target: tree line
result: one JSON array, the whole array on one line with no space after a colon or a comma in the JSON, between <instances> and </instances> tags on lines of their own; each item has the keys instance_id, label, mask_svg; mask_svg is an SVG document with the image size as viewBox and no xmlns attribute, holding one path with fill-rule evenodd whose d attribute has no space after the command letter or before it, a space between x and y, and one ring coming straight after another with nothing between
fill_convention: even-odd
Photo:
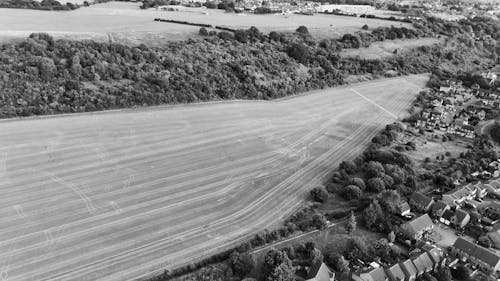
<instances>
[{"instance_id":1,"label":"tree line","mask_svg":"<svg viewBox=\"0 0 500 281\"><path fill-rule=\"evenodd\" d=\"M415 38L432 34L432 29L412 29L401 27L377 28L370 32L364 31L345 35L338 39L314 39L304 26L293 33L272 32L266 35L254 28L232 32L206 33L218 36L206 36L202 39L171 42L161 48L153 48L143 45L135 46L89 41L55 40L47 34L33 34L23 42L2 45L0 49L0 118L90 111L152 105L183 103L228 99L272 99L296 94L304 91L343 84L348 75L369 74L376 76L384 76L388 70L396 71L401 74L428 72L440 64L461 64L468 51L452 44L448 47L453 56L449 57L442 46L431 46L397 54L392 57L380 60L371 60L339 57L339 49L368 46L371 42L396 38Z\"/></svg>"}]
</instances>

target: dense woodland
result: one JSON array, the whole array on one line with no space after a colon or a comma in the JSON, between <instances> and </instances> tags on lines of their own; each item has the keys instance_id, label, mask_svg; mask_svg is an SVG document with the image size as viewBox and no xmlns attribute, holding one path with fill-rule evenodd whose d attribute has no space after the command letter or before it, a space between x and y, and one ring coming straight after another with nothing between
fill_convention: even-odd
<instances>
[{"instance_id":1,"label":"dense woodland","mask_svg":"<svg viewBox=\"0 0 500 281\"><path fill-rule=\"evenodd\" d=\"M44 0L40 1L28 0L0 0L0 8L17 8L26 9L49 10L55 10L57 11L72 10L76 9L80 6L68 2L65 6L58 1L54 0Z\"/></svg>"},{"instance_id":2,"label":"dense woodland","mask_svg":"<svg viewBox=\"0 0 500 281\"><path fill-rule=\"evenodd\" d=\"M306 27L301 27L293 34L272 32L267 36L255 28L233 32L207 32L207 36L202 39L172 42L163 48L152 48L142 45L134 47L116 44L80 41L55 40L47 34L33 34L23 42L3 45L0 49L0 118L10 117L103 110L129 107L229 99L272 99L291 95L304 91L343 84L348 75L369 74L375 76L384 76L389 71L401 74L430 72L439 65L459 70L463 64L478 66L492 57L498 58L500 48L496 42L499 38L500 30L497 22L484 20L470 21L463 23L439 23L432 19L432 23L416 24L416 29L398 28L382 28L345 35L338 39L317 40L309 35ZM338 53L343 48L359 48L380 40L429 36L436 33L449 36L458 35L455 39L449 39L445 46L432 46L420 47L410 52L402 52L383 60L342 59ZM485 39L476 40L478 36Z\"/></svg>"},{"instance_id":3,"label":"dense woodland","mask_svg":"<svg viewBox=\"0 0 500 281\"><path fill-rule=\"evenodd\" d=\"M40 1L32 0L0 0L0 8L5 8L28 9L42 10L59 11L68 11L77 9L83 6L90 6L90 5L103 3L111 1L111 0L103 0L83 1L81 5L68 2L66 4L62 4L56 0L44 0ZM114 1L130 1L128 0L112 0Z\"/></svg>"}]
</instances>

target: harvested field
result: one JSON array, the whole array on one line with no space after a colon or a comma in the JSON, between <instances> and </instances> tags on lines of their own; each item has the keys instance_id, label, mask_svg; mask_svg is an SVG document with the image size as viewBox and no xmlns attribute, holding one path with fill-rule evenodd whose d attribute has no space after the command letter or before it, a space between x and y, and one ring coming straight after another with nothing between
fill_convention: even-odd
<instances>
[{"instance_id":1,"label":"harvested field","mask_svg":"<svg viewBox=\"0 0 500 281\"><path fill-rule=\"evenodd\" d=\"M301 205L309 189L319 184L340 161L357 156L375 134L386 124L406 114L406 109L427 80L426 74L361 83L347 87L328 89L278 101L238 101L108 112L15 120L2 120L0 126L0 259L1 276L13 280L130 280L147 276L156 270L174 267L227 248L263 229L275 226Z\"/></svg>"},{"instance_id":2,"label":"harvested field","mask_svg":"<svg viewBox=\"0 0 500 281\"><path fill-rule=\"evenodd\" d=\"M144 10L139 9L140 3L118 2L109 2L64 12L17 9L0 9L0 39L24 38L34 32L48 32L57 38L76 39L91 39L99 41L110 41L128 44L138 44L143 43L154 46L158 46L167 41L176 40L182 40L198 36L199 27L170 23L154 22L154 18L160 18L223 26L234 28L247 28L254 26L267 33L271 31L293 31L301 25L307 26L313 35L333 37L342 35L345 33L360 30L365 23L372 27L398 25L401 23L391 21L318 14L313 16L301 15L263 15L227 13L221 10L201 8L185 8L181 7L182 11L170 12L152 9Z\"/></svg>"},{"instance_id":3,"label":"harvested field","mask_svg":"<svg viewBox=\"0 0 500 281\"><path fill-rule=\"evenodd\" d=\"M434 38L420 38L416 39L404 39L388 40L376 42L372 43L368 48L350 49L345 49L340 52L341 57L359 57L363 59L381 59L393 56L396 49L399 52L411 49L416 47L423 46L429 46L443 41L442 39Z\"/></svg>"}]
</instances>

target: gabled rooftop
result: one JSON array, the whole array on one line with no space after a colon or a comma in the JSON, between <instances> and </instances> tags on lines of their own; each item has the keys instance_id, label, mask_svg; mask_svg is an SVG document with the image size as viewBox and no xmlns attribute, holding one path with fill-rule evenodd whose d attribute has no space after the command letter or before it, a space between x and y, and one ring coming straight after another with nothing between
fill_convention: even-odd
<instances>
[{"instance_id":1,"label":"gabled rooftop","mask_svg":"<svg viewBox=\"0 0 500 281\"><path fill-rule=\"evenodd\" d=\"M362 279L366 280L367 281L385 281L389 280L387 275L383 267L378 267L380 268L373 269L367 272L360 275Z\"/></svg>"},{"instance_id":2,"label":"gabled rooftop","mask_svg":"<svg viewBox=\"0 0 500 281\"><path fill-rule=\"evenodd\" d=\"M443 213L442 218L449 221L450 221L454 214L455 213L451 210L447 210Z\"/></svg>"},{"instance_id":3,"label":"gabled rooftop","mask_svg":"<svg viewBox=\"0 0 500 281\"><path fill-rule=\"evenodd\" d=\"M411 195L410 200L411 200L419 204L426 206L430 204L433 200L432 198L425 195L419 192L415 192Z\"/></svg>"},{"instance_id":4,"label":"gabled rooftop","mask_svg":"<svg viewBox=\"0 0 500 281\"><path fill-rule=\"evenodd\" d=\"M400 263L400 265L403 271L410 276L416 276L418 273L417 269L411 259L408 259Z\"/></svg>"},{"instance_id":5,"label":"gabled rooftop","mask_svg":"<svg viewBox=\"0 0 500 281\"><path fill-rule=\"evenodd\" d=\"M430 257L434 264L439 264L442 260L444 255L443 250L433 245L429 245L427 244L423 246L422 249L425 250Z\"/></svg>"},{"instance_id":6,"label":"gabled rooftop","mask_svg":"<svg viewBox=\"0 0 500 281\"><path fill-rule=\"evenodd\" d=\"M388 274L387 274L392 281L403 281L405 278L406 277L402 269L399 264L394 264L394 265L386 269L386 270Z\"/></svg>"},{"instance_id":7,"label":"gabled rooftop","mask_svg":"<svg viewBox=\"0 0 500 281\"><path fill-rule=\"evenodd\" d=\"M410 229L416 233L422 230L433 226L433 223L428 214L424 214L406 223L406 224Z\"/></svg>"},{"instance_id":8,"label":"gabled rooftop","mask_svg":"<svg viewBox=\"0 0 500 281\"><path fill-rule=\"evenodd\" d=\"M438 200L440 201L435 202L432 207L432 210L435 211L441 211L447 208L449 208L449 205L443 201L442 200Z\"/></svg>"},{"instance_id":9,"label":"gabled rooftop","mask_svg":"<svg viewBox=\"0 0 500 281\"><path fill-rule=\"evenodd\" d=\"M459 237L453 245L453 247L468 254L468 255L476 258L493 267L495 267L500 261L500 256L497 254L479 245L466 240L463 238Z\"/></svg>"},{"instance_id":10,"label":"gabled rooftop","mask_svg":"<svg viewBox=\"0 0 500 281\"><path fill-rule=\"evenodd\" d=\"M333 275L333 272L322 262L318 262L320 263L313 264L309 270L308 272L307 281L330 281L330 279Z\"/></svg>"},{"instance_id":11,"label":"gabled rooftop","mask_svg":"<svg viewBox=\"0 0 500 281\"><path fill-rule=\"evenodd\" d=\"M456 218L458 223L462 223L467 217L470 217L470 215L465 211L461 209L457 209L455 213Z\"/></svg>"}]
</instances>

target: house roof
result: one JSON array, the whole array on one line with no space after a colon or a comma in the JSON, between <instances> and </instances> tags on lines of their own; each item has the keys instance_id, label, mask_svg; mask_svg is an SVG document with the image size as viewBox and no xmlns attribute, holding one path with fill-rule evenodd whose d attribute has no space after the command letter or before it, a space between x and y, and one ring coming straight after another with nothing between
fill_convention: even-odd
<instances>
[{"instance_id":1,"label":"house roof","mask_svg":"<svg viewBox=\"0 0 500 281\"><path fill-rule=\"evenodd\" d=\"M333 274L327 266L322 262L315 263L317 264L312 265L310 269L309 270L308 275L306 280L317 281L329 281L331 276L333 275Z\"/></svg>"},{"instance_id":2,"label":"house roof","mask_svg":"<svg viewBox=\"0 0 500 281\"><path fill-rule=\"evenodd\" d=\"M406 223L407 227L416 233L417 232L423 229L433 226L433 223L428 214L424 214Z\"/></svg>"},{"instance_id":3,"label":"house roof","mask_svg":"<svg viewBox=\"0 0 500 281\"><path fill-rule=\"evenodd\" d=\"M423 264L427 271L433 268L434 267L434 263L430 256L425 252L424 251L421 255L420 253L419 259L421 259Z\"/></svg>"},{"instance_id":4,"label":"house roof","mask_svg":"<svg viewBox=\"0 0 500 281\"><path fill-rule=\"evenodd\" d=\"M500 180L496 179L494 180L492 180L488 183L491 185L496 188L500 188Z\"/></svg>"},{"instance_id":5,"label":"house roof","mask_svg":"<svg viewBox=\"0 0 500 281\"><path fill-rule=\"evenodd\" d=\"M426 244L421 248L426 251L426 252L430 257L434 263L435 264L440 263L443 258L444 254L442 250L439 248L433 245Z\"/></svg>"},{"instance_id":6,"label":"house roof","mask_svg":"<svg viewBox=\"0 0 500 281\"><path fill-rule=\"evenodd\" d=\"M392 266L386 269L386 270L391 281L403 281L405 278L406 277L402 269L399 264L396 264Z\"/></svg>"},{"instance_id":7,"label":"house roof","mask_svg":"<svg viewBox=\"0 0 500 281\"><path fill-rule=\"evenodd\" d=\"M457 217L457 221L458 223L462 223L467 217L470 217L470 215L465 211L461 209L457 209L455 213L456 217Z\"/></svg>"},{"instance_id":8,"label":"house roof","mask_svg":"<svg viewBox=\"0 0 500 281\"><path fill-rule=\"evenodd\" d=\"M446 193L444 194L447 195L454 197L452 198L458 199L462 198L467 197L471 194L476 192L476 188L469 184L461 187L459 187Z\"/></svg>"},{"instance_id":9,"label":"house roof","mask_svg":"<svg viewBox=\"0 0 500 281\"><path fill-rule=\"evenodd\" d=\"M410 211L411 209L409 205L406 201L404 201L400 203L398 207L399 207L399 211L401 212Z\"/></svg>"},{"instance_id":10,"label":"house roof","mask_svg":"<svg viewBox=\"0 0 500 281\"><path fill-rule=\"evenodd\" d=\"M446 210L443 214L442 217L444 219L450 221L454 214L454 212L450 210Z\"/></svg>"},{"instance_id":11,"label":"house roof","mask_svg":"<svg viewBox=\"0 0 500 281\"><path fill-rule=\"evenodd\" d=\"M432 210L435 211L439 211L444 210L450 207L448 204L441 200L436 202L435 202L432 207Z\"/></svg>"},{"instance_id":12,"label":"house roof","mask_svg":"<svg viewBox=\"0 0 500 281\"><path fill-rule=\"evenodd\" d=\"M387 276L383 267L379 267L379 268L374 269L365 273L361 275L362 278L368 281L384 281L388 280L388 276Z\"/></svg>"},{"instance_id":13,"label":"house roof","mask_svg":"<svg viewBox=\"0 0 500 281\"><path fill-rule=\"evenodd\" d=\"M500 261L500 256L497 254L479 245L466 240L463 238L459 237L453 245L453 247L462 251L466 253L470 256L474 257L495 268Z\"/></svg>"},{"instance_id":14,"label":"house roof","mask_svg":"<svg viewBox=\"0 0 500 281\"><path fill-rule=\"evenodd\" d=\"M424 263L420 257L420 255L411 259L417 271L418 275L422 274L426 271L426 267L425 267Z\"/></svg>"},{"instance_id":15,"label":"house roof","mask_svg":"<svg viewBox=\"0 0 500 281\"><path fill-rule=\"evenodd\" d=\"M401 268L410 276L416 276L418 272L417 273L417 269L411 259L408 259L400 263Z\"/></svg>"},{"instance_id":16,"label":"house roof","mask_svg":"<svg viewBox=\"0 0 500 281\"><path fill-rule=\"evenodd\" d=\"M414 192L411 196L410 199L416 203L421 204L425 206L429 205L433 200L432 198L427 196L423 194L418 192Z\"/></svg>"},{"instance_id":17,"label":"house roof","mask_svg":"<svg viewBox=\"0 0 500 281\"><path fill-rule=\"evenodd\" d=\"M460 118L461 119L455 119L453 122L454 125L459 126L463 126L465 122L465 120Z\"/></svg>"},{"instance_id":18,"label":"house roof","mask_svg":"<svg viewBox=\"0 0 500 281\"><path fill-rule=\"evenodd\" d=\"M462 128L464 130L473 131L475 130L474 126L468 125L463 125Z\"/></svg>"}]
</instances>

